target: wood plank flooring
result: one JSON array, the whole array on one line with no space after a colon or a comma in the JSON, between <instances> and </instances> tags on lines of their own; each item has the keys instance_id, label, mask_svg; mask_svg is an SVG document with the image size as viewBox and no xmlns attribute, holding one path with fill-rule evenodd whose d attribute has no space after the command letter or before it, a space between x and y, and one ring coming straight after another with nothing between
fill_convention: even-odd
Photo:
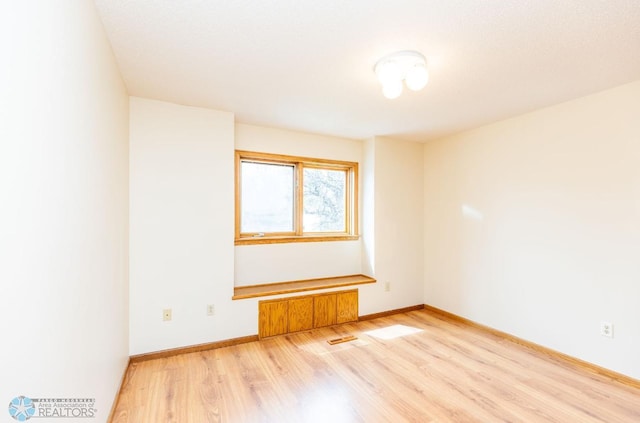
<instances>
[{"instance_id":1,"label":"wood plank flooring","mask_svg":"<svg viewBox=\"0 0 640 423\"><path fill-rule=\"evenodd\" d=\"M251 343L131 364L112 422L119 423L294 422L528 422L608 422L613 423L640 422L640 390L580 369L569 363L551 359L540 353L445 317L421 310L366 321L286 335ZM418 328L420 332L391 339L380 339L365 332L396 325ZM354 341L329 346L326 341L349 335L359 337Z\"/></svg>"}]
</instances>

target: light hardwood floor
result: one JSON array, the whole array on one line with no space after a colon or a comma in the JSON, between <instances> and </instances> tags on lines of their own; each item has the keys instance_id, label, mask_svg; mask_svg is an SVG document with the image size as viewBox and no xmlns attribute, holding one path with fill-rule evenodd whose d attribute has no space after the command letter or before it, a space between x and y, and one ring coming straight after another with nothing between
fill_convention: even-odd
<instances>
[{"instance_id":1,"label":"light hardwood floor","mask_svg":"<svg viewBox=\"0 0 640 423\"><path fill-rule=\"evenodd\" d=\"M580 369L569 363L554 359L481 330L427 311L421 310L355 323L286 335L245 344L132 364L127 375L112 422L120 423L290 422L556 422L563 423L612 422L640 422L640 390ZM418 333L387 340L370 336L364 332L400 324L420 329ZM326 340L354 334L358 340L330 346Z\"/></svg>"}]
</instances>

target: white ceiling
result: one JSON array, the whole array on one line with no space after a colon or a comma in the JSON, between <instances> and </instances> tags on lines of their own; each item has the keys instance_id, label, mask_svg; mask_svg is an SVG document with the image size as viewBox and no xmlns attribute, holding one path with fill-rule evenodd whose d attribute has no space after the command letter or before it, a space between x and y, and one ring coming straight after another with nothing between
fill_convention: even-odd
<instances>
[{"instance_id":1,"label":"white ceiling","mask_svg":"<svg viewBox=\"0 0 640 423\"><path fill-rule=\"evenodd\" d=\"M235 112L235 121L359 139L382 135L417 141L426 141L598 91L640 78L640 0L208 0L95 0L131 95ZM397 100L384 99L372 69L378 58L395 51L408 49L421 51L430 61L431 83L421 92L405 91Z\"/></svg>"}]
</instances>

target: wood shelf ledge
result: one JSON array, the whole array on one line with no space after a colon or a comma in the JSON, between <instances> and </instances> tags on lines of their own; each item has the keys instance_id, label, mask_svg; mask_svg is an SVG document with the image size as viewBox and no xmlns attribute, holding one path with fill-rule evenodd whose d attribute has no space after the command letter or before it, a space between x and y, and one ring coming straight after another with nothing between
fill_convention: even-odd
<instances>
[{"instance_id":1,"label":"wood shelf ledge","mask_svg":"<svg viewBox=\"0 0 640 423\"><path fill-rule=\"evenodd\" d=\"M300 292L364 284L375 283L377 279L361 274L353 275L323 278L312 279L273 283L254 285L238 286L234 287L234 294L232 298L234 300Z\"/></svg>"}]
</instances>

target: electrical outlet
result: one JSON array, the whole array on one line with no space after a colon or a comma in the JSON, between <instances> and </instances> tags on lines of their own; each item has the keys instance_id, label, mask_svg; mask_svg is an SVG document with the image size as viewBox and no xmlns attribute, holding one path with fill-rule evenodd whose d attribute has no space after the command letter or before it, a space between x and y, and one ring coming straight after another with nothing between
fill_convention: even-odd
<instances>
[{"instance_id":1,"label":"electrical outlet","mask_svg":"<svg viewBox=\"0 0 640 423\"><path fill-rule=\"evenodd\" d=\"M600 321L600 333L601 335L606 337L613 338L613 324L609 322L604 321Z\"/></svg>"},{"instance_id":2,"label":"electrical outlet","mask_svg":"<svg viewBox=\"0 0 640 423\"><path fill-rule=\"evenodd\" d=\"M207 305L207 314L208 316L212 316L215 315L215 309L214 304L211 304Z\"/></svg>"},{"instance_id":3,"label":"electrical outlet","mask_svg":"<svg viewBox=\"0 0 640 423\"><path fill-rule=\"evenodd\" d=\"M172 319L172 309L163 309L163 321L171 321Z\"/></svg>"},{"instance_id":4,"label":"electrical outlet","mask_svg":"<svg viewBox=\"0 0 640 423\"><path fill-rule=\"evenodd\" d=\"M386 282L385 284L385 288L384 288L386 292L389 292L391 289L391 282Z\"/></svg>"}]
</instances>

